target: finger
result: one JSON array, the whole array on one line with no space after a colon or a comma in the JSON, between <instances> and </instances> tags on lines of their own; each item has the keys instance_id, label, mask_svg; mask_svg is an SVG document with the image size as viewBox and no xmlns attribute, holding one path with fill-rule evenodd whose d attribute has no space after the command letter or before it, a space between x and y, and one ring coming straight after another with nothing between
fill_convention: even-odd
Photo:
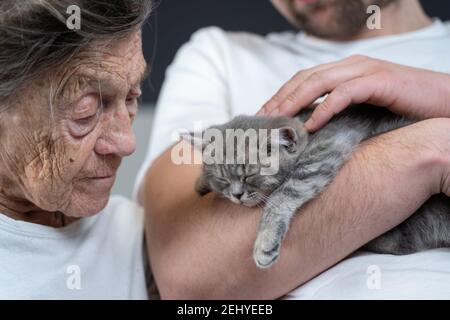
<instances>
[{"instance_id":1,"label":"finger","mask_svg":"<svg viewBox=\"0 0 450 320\"><path fill-rule=\"evenodd\" d=\"M258 111L257 115L267 115L271 114L274 109L277 108L280 103L285 100L286 97L293 91L294 91L303 80L309 77L310 74L333 67L332 64L325 64L312 68L303 70L294 75L288 82L283 85L269 101L264 104L262 108Z\"/></svg>"},{"instance_id":2,"label":"finger","mask_svg":"<svg viewBox=\"0 0 450 320\"><path fill-rule=\"evenodd\" d=\"M304 70L299 72L290 79L286 84L282 86L272 98L268 102L267 101L256 115L269 115L275 109L279 106L279 104L285 100L293 90L294 90L305 80L312 74L321 71L334 68L335 67L343 65L349 65L355 63L364 59L366 57L360 56L353 56L346 59L335 62L328 63Z\"/></svg>"},{"instance_id":3,"label":"finger","mask_svg":"<svg viewBox=\"0 0 450 320\"><path fill-rule=\"evenodd\" d=\"M343 83L362 77L369 76L372 70L366 63L362 62L349 66L341 66L326 70L317 72L313 74L296 88L278 107L278 115L283 116L292 116L296 114L304 108L309 106L320 97L332 91Z\"/></svg>"},{"instance_id":4,"label":"finger","mask_svg":"<svg viewBox=\"0 0 450 320\"><path fill-rule=\"evenodd\" d=\"M322 127L337 114L353 104L370 103L371 99L382 84L376 76L375 77L357 78L359 79L352 80L341 85L331 92L325 100L315 108L309 120L305 123L305 127L308 131L313 132L321 128Z\"/></svg>"}]
</instances>

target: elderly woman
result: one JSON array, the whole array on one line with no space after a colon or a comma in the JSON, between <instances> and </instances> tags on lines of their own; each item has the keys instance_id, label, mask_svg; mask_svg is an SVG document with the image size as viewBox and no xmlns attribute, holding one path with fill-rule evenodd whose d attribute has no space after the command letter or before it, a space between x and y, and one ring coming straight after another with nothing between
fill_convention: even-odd
<instances>
[{"instance_id":1,"label":"elderly woman","mask_svg":"<svg viewBox=\"0 0 450 320\"><path fill-rule=\"evenodd\" d=\"M84 298L143 299L147 298L143 249L143 215L139 208L122 198L109 196L121 159L135 151L135 141L131 126L137 111L140 86L147 66L142 53L140 29L151 11L151 0L31 0L27 1L1 0L0 8L0 298ZM81 9L81 30L68 28L69 8L72 4Z\"/></svg>"}]
</instances>

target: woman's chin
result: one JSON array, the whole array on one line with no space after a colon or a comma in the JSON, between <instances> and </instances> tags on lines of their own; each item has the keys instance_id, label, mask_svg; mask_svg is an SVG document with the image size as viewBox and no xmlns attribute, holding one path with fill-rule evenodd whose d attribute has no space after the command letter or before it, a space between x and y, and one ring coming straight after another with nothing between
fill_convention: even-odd
<instances>
[{"instance_id":1,"label":"woman's chin","mask_svg":"<svg viewBox=\"0 0 450 320\"><path fill-rule=\"evenodd\" d=\"M107 206L110 196L110 192L106 193L98 194L85 194L77 195L71 202L67 209L64 213L67 216L75 218L82 218L89 217L95 215L99 213Z\"/></svg>"},{"instance_id":2,"label":"woman's chin","mask_svg":"<svg viewBox=\"0 0 450 320\"><path fill-rule=\"evenodd\" d=\"M86 179L79 181L73 185L74 188L72 192L70 204L64 212L67 216L79 218L92 216L103 210L106 206L109 200L111 194L111 190L116 176L111 177L98 179Z\"/></svg>"}]
</instances>

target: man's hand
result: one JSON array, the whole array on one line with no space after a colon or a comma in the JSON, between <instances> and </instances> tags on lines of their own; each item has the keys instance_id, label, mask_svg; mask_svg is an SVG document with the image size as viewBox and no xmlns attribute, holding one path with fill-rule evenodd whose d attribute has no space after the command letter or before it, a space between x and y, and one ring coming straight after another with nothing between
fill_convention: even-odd
<instances>
[{"instance_id":1,"label":"man's hand","mask_svg":"<svg viewBox=\"0 0 450 320\"><path fill-rule=\"evenodd\" d=\"M194 183L200 172L199 166L182 165L178 166L172 163L169 150L157 159L147 174L141 195L146 212L146 235L152 269L162 297L174 299L269 299L278 298L332 266L369 241L399 224L414 212L433 194L445 192L450 196L450 119L430 119L374 138L362 144L326 190L319 197L302 208L302 214L294 218L282 247L279 262L270 269L261 270L256 267L251 256L261 212L259 208L247 208L216 197L212 194L200 198L193 190Z\"/></svg>"},{"instance_id":2,"label":"man's hand","mask_svg":"<svg viewBox=\"0 0 450 320\"><path fill-rule=\"evenodd\" d=\"M257 115L284 116L293 116L304 108L309 106L321 96L328 94L324 101L317 106L311 117L304 126L310 131L314 131L320 128L336 114L352 104L366 103L387 108L394 113L420 119L443 117L450 117L450 75L400 65L363 56L354 56L337 62L322 65L299 72L278 91L263 107Z\"/></svg>"}]
</instances>

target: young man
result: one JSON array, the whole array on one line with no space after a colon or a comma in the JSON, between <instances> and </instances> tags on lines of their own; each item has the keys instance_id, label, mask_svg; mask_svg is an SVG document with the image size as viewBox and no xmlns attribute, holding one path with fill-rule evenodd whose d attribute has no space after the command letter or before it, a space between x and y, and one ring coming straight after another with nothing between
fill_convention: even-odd
<instances>
[{"instance_id":1,"label":"young man","mask_svg":"<svg viewBox=\"0 0 450 320\"><path fill-rule=\"evenodd\" d=\"M180 51L169 70L158 105L148 158L141 171L139 197L147 212L147 234L153 272L163 298L277 298L289 293L292 298L449 298L447 265L450 261L450 252L445 248L399 257L366 253L358 253L337 264L367 242L405 220L433 194L443 192L449 195L450 149L450 138L445 134L450 128L450 119L425 120L412 126L383 135L363 144L320 198L308 204L294 220L282 247L280 260L272 267L264 270L257 269L252 259L252 250L261 210L234 205L211 194L201 198L195 194L193 186L201 168L195 165L175 165L170 158L173 132L181 128L193 130L199 120L203 127L228 121L237 114L255 114L281 85L297 74L265 107L262 113L269 114L273 111L288 114L302 107L298 99L302 76L313 70L349 66L349 71L361 70L372 64L374 60L357 56L340 62L344 58L359 54L393 62L396 70L402 65L449 73L450 26L426 16L417 0L355 0L347 1L325 0L273 0L275 7L291 22L302 30L298 33L286 32L263 37L246 33L228 33L215 27L198 31ZM378 5L381 10L382 29L368 29L366 25L368 5ZM427 94L444 75L432 74L433 82L416 83L424 71L409 70L419 90ZM397 100L396 91L407 96L408 81L393 81L398 90L391 90L390 100ZM424 118L445 117L449 106L444 107ZM334 90L317 81L321 87L307 99L314 101L320 91ZM402 68L397 79L402 80ZM349 103L358 100L353 96Z\"/></svg>"}]
</instances>

